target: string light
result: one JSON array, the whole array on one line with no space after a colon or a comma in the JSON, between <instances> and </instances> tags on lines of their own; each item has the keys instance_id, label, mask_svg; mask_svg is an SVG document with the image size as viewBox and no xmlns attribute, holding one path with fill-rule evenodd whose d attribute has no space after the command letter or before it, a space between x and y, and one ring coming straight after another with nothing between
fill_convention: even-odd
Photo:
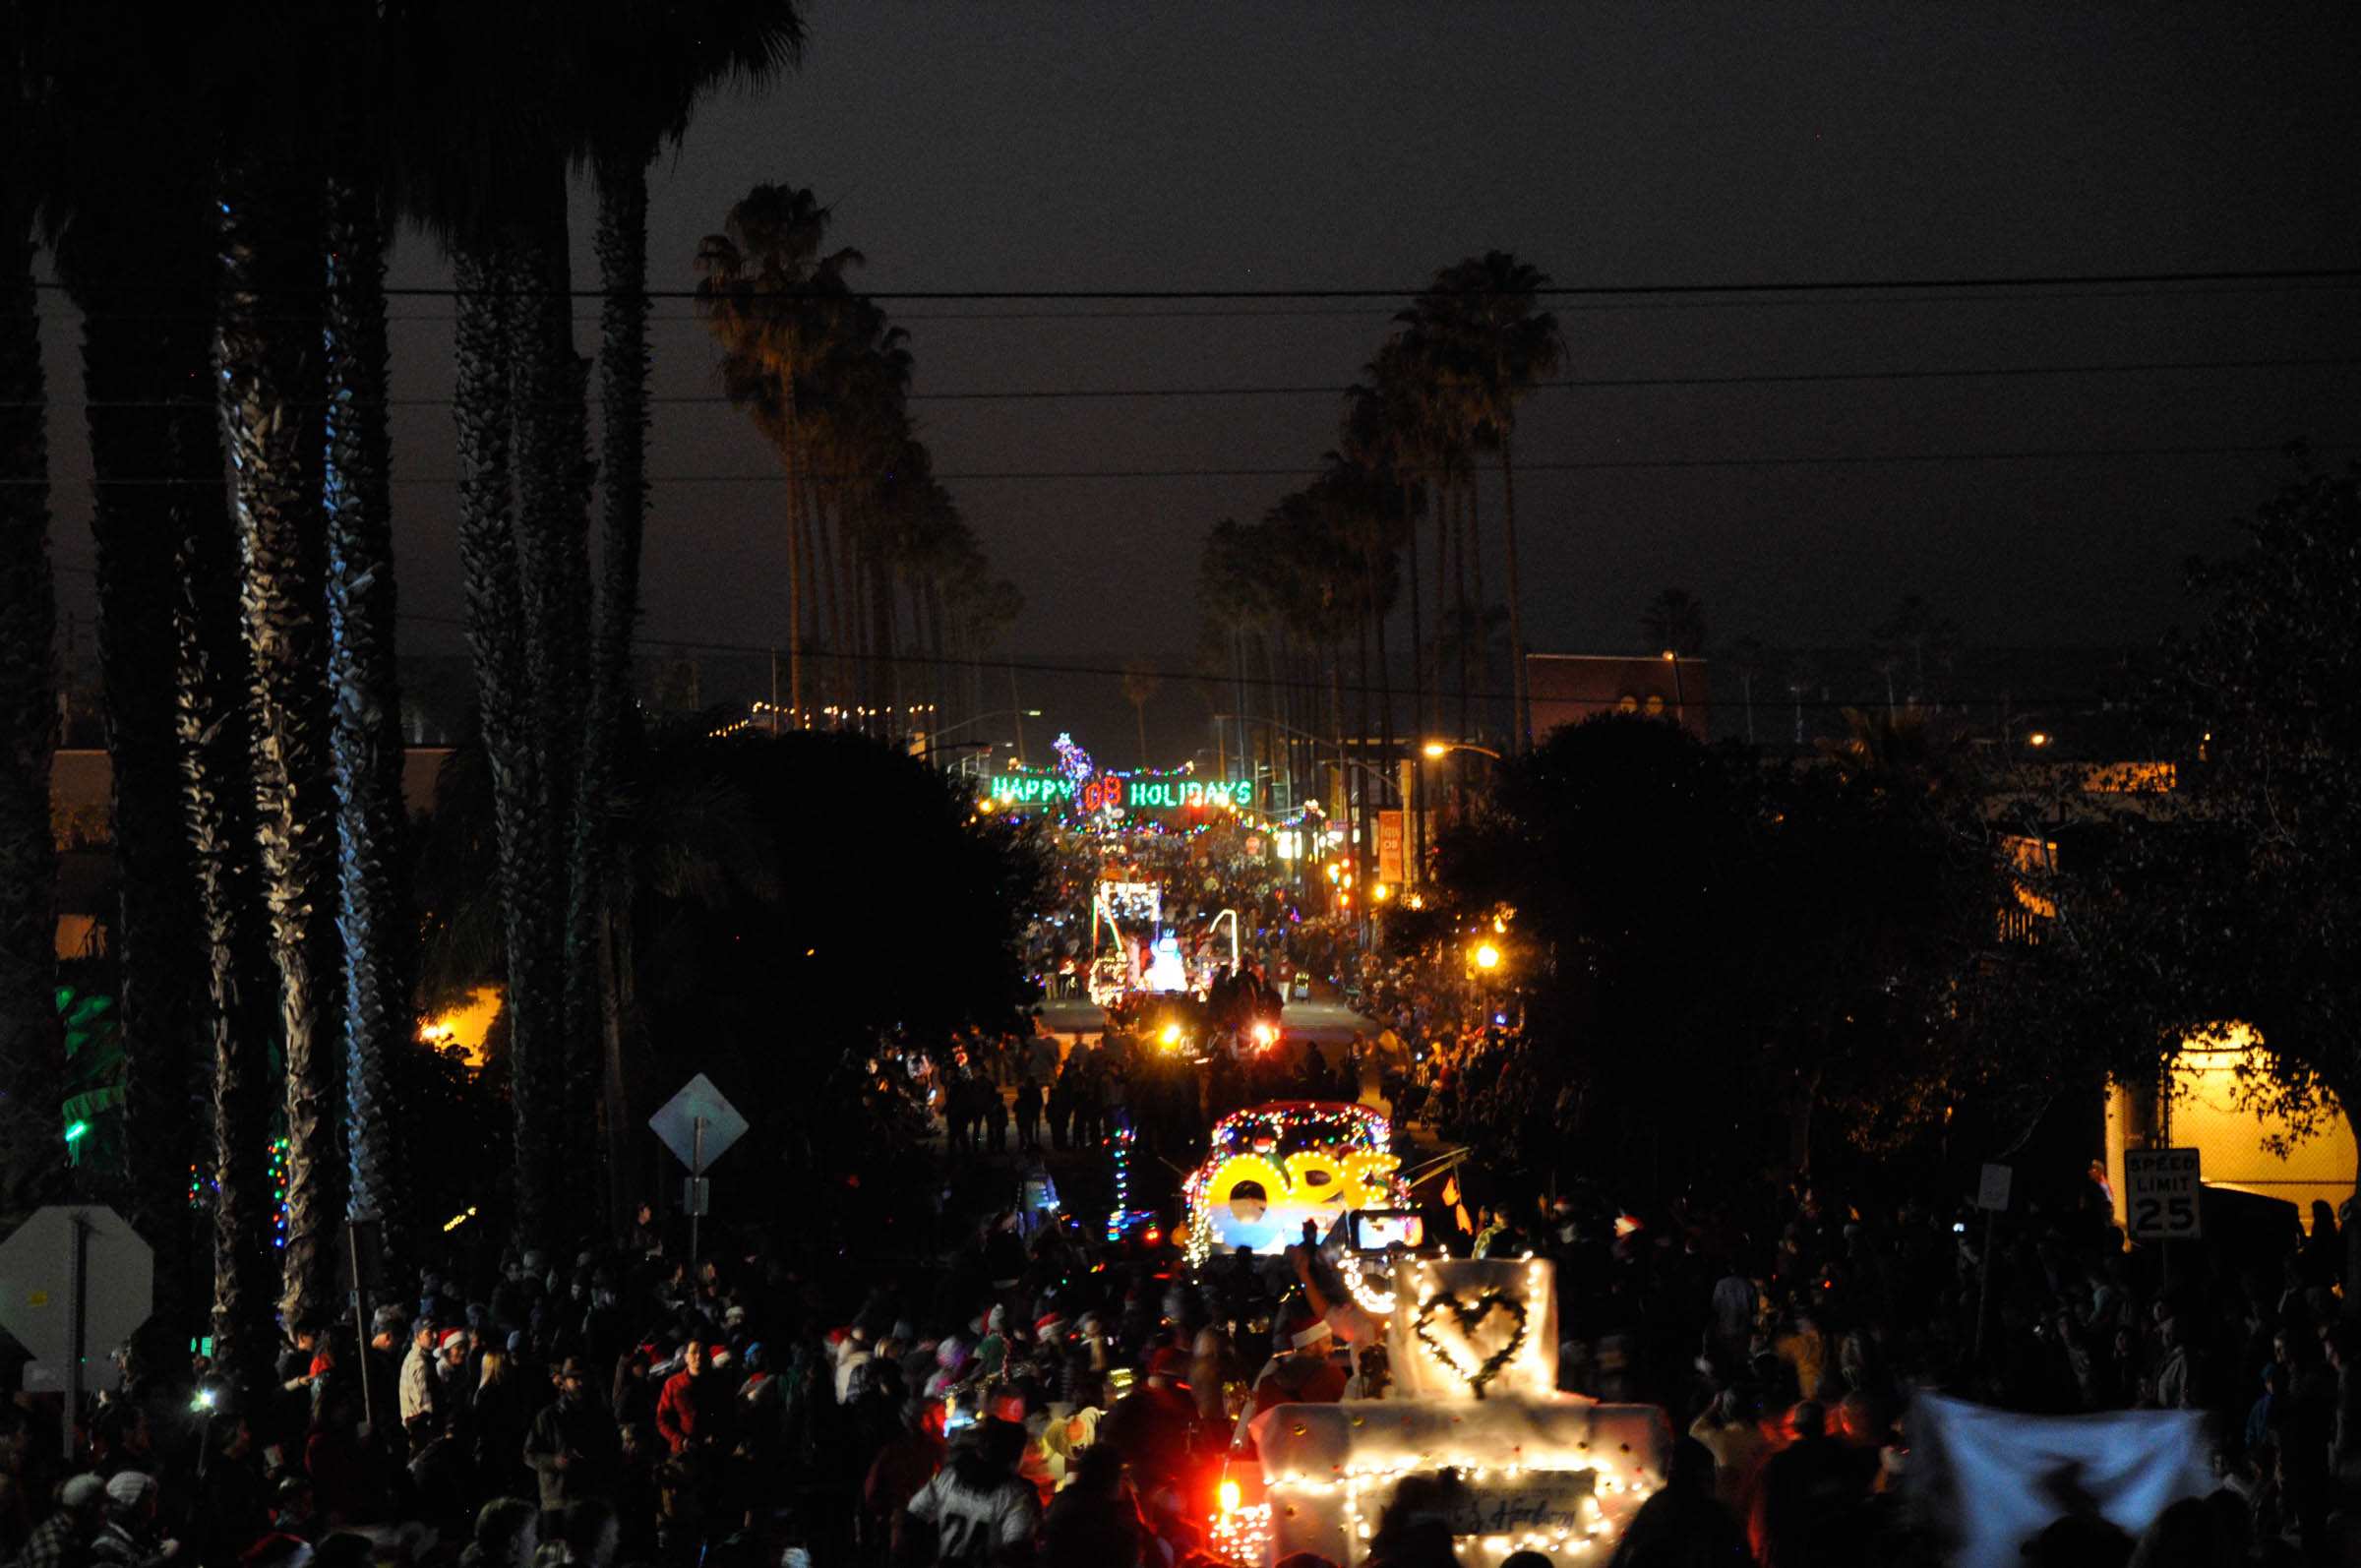
<instances>
[{"instance_id":1,"label":"string light","mask_svg":"<svg viewBox=\"0 0 2361 1568\"><path fill-rule=\"evenodd\" d=\"M1134 1134L1130 1126L1122 1125L1113 1129L1108 1138L1115 1176L1115 1204L1108 1217L1106 1238L1110 1242L1118 1242L1132 1217L1128 1202L1128 1162Z\"/></svg>"},{"instance_id":2,"label":"string light","mask_svg":"<svg viewBox=\"0 0 2361 1568\"><path fill-rule=\"evenodd\" d=\"M1267 1559L1270 1540L1272 1508L1268 1502L1241 1507L1229 1506L1226 1498L1224 1510L1212 1516L1206 1541L1212 1556L1221 1561L1236 1564L1260 1564Z\"/></svg>"},{"instance_id":3,"label":"string light","mask_svg":"<svg viewBox=\"0 0 2361 1568\"><path fill-rule=\"evenodd\" d=\"M1189 1216L1187 1257L1192 1267L1203 1264L1215 1243L1214 1212L1239 1183L1251 1179L1264 1188L1266 1206L1291 1201L1322 1206L1337 1198L1339 1212L1348 1207L1400 1207L1409 1204L1408 1187L1396 1176L1390 1125L1383 1114L1365 1106L1315 1102L1285 1102L1234 1112L1216 1123L1210 1135L1208 1157L1183 1182L1183 1196ZM1330 1181L1324 1186L1297 1183L1297 1174L1307 1174L1324 1159ZM1299 1146L1280 1165L1271 1155L1291 1144Z\"/></svg>"}]
</instances>

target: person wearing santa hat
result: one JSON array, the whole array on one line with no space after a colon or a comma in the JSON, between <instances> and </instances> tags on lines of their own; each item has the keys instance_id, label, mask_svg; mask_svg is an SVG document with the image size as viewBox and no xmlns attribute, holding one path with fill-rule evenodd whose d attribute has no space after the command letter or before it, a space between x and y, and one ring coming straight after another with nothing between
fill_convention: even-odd
<instances>
[{"instance_id":1,"label":"person wearing santa hat","mask_svg":"<svg viewBox=\"0 0 2361 1568\"><path fill-rule=\"evenodd\" d=\"M1253 1384L1252 1415L1282 1404L1332 1403L1342 1400L1347 1376L1332 1358L1335 1337L1333 1328L1304 1296L1289 1296L1273 1324L1273 1356L1258 1372Z\"/></svg>"}]
</instances>

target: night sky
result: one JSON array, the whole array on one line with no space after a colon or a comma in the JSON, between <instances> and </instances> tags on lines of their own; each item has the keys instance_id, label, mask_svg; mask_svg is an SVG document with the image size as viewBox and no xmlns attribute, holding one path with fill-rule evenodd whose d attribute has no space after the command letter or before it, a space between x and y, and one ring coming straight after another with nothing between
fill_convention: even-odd
<instances>
[{"instance_id":1,"label":"night sky","mask_svg":"<svg viewBox=\"0 0 2361 1568\"><path fill-rule=\"evenodd\" d=\"M2361 27L2344 8L1401 5L979 6L815 0L805 68L760 95L718 96L652 177L651 280L689 288L696 244L757 180L810 185L838 209L832 240L868 254L857 283L875 290L1416 287L1441 263L1498 246L1575 285L2292 269L2361 266ZM1907 592L1921 592L1979 643L2145 642L2177 615L2180 566L2289 472L2274 455L1543 471L1551 462L2311 443L2334 462L2361 441L2351 365L1902 382L1542 391L1524 408L1519 440L1529 638L1542 649L1630 648L1644 602L1670 582L1701 594L1717 638L1854 642ZM2361 287L2270 286L1557 302L1577 377L1627 378L2361 356ZM888 306L913 331L918 392L1345 385L1381 341L1394 301L1022 305L912 301ZM1258 515L1295 478L950 480L997 565L1026 592L1020 654L1187 663L1195 636L1194 563L1210 522ZM664 402L655 413L645 627L650 637L770 644L784 623L783 526L776 485L663 480L775 471L747 421L718 400ZM939 471L1308 467L1334 442L1338 397L1312 394L915 404ZM454 649L458 570L448 406L397 410L398 548L409 647ZM71 312L51 295L59 559L88 562L87 487ZM395 395L447 399L452 386L448 298L394 300ZM652 332L658 397L713 396L713 351L685 300L669 300ZM448 283L432 244L408 236L394 259L395 285ZM588 205L576 201L576 286L593 284ZM68 572L60 592L89 622L89 577ZM582 301L581 346L596 348L595 301Z\"/></svg>"}]
</instances>

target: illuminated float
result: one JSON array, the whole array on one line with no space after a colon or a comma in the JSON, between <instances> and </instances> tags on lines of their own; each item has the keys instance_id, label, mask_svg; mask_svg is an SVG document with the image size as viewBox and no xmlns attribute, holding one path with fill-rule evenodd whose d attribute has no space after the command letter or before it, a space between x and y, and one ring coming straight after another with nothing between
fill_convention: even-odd
<instances>
[{"instance_id":1,"label":"illuminated float","mask_svg":"<svg viewBox=\"0 0 2361 1568\"><path fill-rule=\"evenodd\" d=\"M1440 1502L1452 1521L1457 1554L1469 1568L1485 1568L1522 1549L1540 1550L1557 1564L1605 1563L1634 1511L1664 1480L1673 1436L1664 1412L1654 1406L1606 1405L1556 1390L1557 1328L1551 1264L1538 1258L1462 1261L1400 1256L1395 1259L1388 1340L1394 1383L1389 1399L1274 1407L1251 1422L1266 1497L1250 1507L1228 1505L1214 1523L1213 1543L1232 1561L1265 1568L1292 1552L1310 1551L1347 1566L1362 1562L1395 1490L1409 1478L1454 1476Z\"/></svg>"},{"instance_id":2,"label":"illuminated float","mask_svg":"<svg viewBox=\"0 0 2361 1568\"><path fill-rule=\"evenodd\" d=\"M1311 1220L1323 1236L1352 1210L1399 1210L1409 1203L1385 1116L1372 1107L1338 1101L1293 1101L1262 1104L1224 1116L1211 1130L1208 1158L1184 1182L1189 1228L1188 1256L1193 1265L1218 1251L1276 1255L1302 1238L1302 1224Z\"/></svg>"}]
</instances>

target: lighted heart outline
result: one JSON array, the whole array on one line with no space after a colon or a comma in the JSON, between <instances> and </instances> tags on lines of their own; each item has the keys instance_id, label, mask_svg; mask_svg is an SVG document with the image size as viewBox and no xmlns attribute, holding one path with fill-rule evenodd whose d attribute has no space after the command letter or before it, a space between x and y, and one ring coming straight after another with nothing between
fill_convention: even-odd
<instances>
[{"instance_id":1,"label":"lighted heart outline","mask_svg":"<svg viewBox=\"0 0 2361 1568\"><path fill-rule=\"evenodd\" d=\"M1524 1301L1504 1289L1496 1288L1485 1291L1472 1302L1463 1301L1455 1293L1441 1292L1423 1300L1414 1321L1415 1336L1438 1361L1468 1384L1477 1400L1484 1398L1484 1388L1514 1357L1527 1338L1530 1313ZM1476 1344L1476 1330L1495 1307L1504 1311L1513 1319L1514 1327L1506 1344L1471 1371L1430 1331L1429 1322L1440 1310L1450 1311L1472 1351Z\"/></svg>"}]
</instances>

